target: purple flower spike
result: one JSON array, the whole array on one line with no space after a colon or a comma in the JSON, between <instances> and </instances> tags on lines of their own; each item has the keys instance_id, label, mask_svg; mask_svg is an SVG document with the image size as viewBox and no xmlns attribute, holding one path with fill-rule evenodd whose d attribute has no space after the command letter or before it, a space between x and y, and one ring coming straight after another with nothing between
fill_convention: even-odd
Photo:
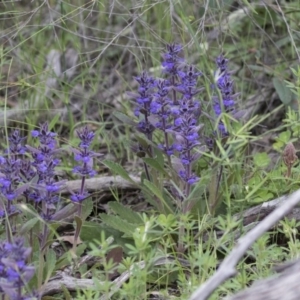
<instances>
[{"instance_id":1,"label":"purple flower spike","mask_svg":"<svg viewBox=\"0 0 300 300\"><path fill-rule=\"evenodd\" d=\"M40 130L35 130L31 132L32 136L38 139L40 145L36 148L26 145L27 149L31 154L33 160L30 166L26 165L23 165L22 174L24 173L31 174L32 178L31 179L35 178L36 183L31 189L26 191L26 197L33 202L37 208L39 203L42 203L40 212L40 216L47 222L52 220L52 217L55 212L55 205L60 199L59 193L63 186L64 182L59 182L55 179L56 171L56 167L60 164L60 160L56 157L60 150L57 148L56 133L49 130L48 122L40 125ZM31 169L33 166L34 170Z\"/></svg>"},{"instance_id":2,"label":"purple flower spike","mask_svg":"<svg viewBox=\"0 0 300 300\"><path fill-rule=\"evenodd\" d=\"M26 149L24 145L24 139L25 141L26 137L21 137L20 134L19 130L14 130L14 131L8 138L9 142L9 146L8 149L10 153L16 155L20 154L24 154L26 151Z\"/></svg>"},{"instance_id":3,"label":"purple flower spike","mask_svg":"<svg viewBox=\"0 0 300 300\"><path fill-rule=\"evenodd\" d=\"M139 84L138 90L138 94L128 93L130 97L134 98L136 102L136 106L134 110L134 114L138 117L142 115L142 120L140 120L137 126L138 130L143 133L151 140L153 132L155 128L153 124L150 122L149 117L152 112L160 108L152 106L152 101L154 96L153 94L153 90L156 84L156 82L154 78L150 76L144 71L140 76L135 77L135 79Z\"/></svg>"},{"instance_id":4,"label":"purple flower spike","mask_svg":"<svg viewBox=\"0 0 300 300\"><path fill-rule=\"evenodd\" d=\"M97 173L92 169L92 158L96 156L96 154L92 151L88 149L90 146L96 134L92 131L86 126L81 130L77 130L77 134L80 140L79 147L79 149L73 149L74 155L75 153L75 160L82 163L82 165L76 166L73 170L74 173L79 174L82 176L93 176Z\"/></svg>"},{"instance_id":5,"label":"purple flower spike","mask_svg":"<svg viewBox=\"0 0 300 300\"><path fill-rule=\"evenodd\" d=\"M228 61L222 54L216 59L216 63L219 69L220 74L216 80L217 87L220 91L221 95L221 100L217 97L213 98L214 103L213 107L217 118L222 112L222 107L223 105L225 113L232 112L234 108L235 104L234 100L235 96L233 90L233 82L231 79L230 74L227 67ZM228 133L222 121L219 121L218 128L221 136L226 136ZM221 103L222 101L222 106Z\"/></svg>"},{"instance_id":6,"label":"purple flower spike","mask_svg":"<svg viewBox=\"0 0 300 300\"><path fill-rule=\"evenodd\" d=\"M32 137L38 138L40 142L41 145L45 145L52 149L54 149L56 145L56 142L54 138L55 138L57 134L53 132L49 131L48 123L46 122L40 126L40 131L34 130L31 133Z\"/></svg>"},{"instance_id":7,"label":"purple flower spike","mask_svg":"<svg viewBox=\"0 0 300 300\"><path fill-rule=\"evenodd\" d=\"M171 75L173 76L177 76L179 72L179 68L180 64L184 62L184 59L179 55L182 51L182 46L178 44L170 44L168 45L167 46L167 52L163 54L164 61L162 62L162 66L163 66L166 73Z\"/></svg>"},{"instance_id":8,"label":"purple flower spike","mask_svg":"<svg viewBox=\"0 0 300 300\"><path fill-rule=\"evenodd\" d=\"M177 88L178 91L183 94L185 98L189 100L201 91L201 89L196 89L198 78L203 74L200 72L196 72L195 67L193 66L188 66L185 71L181 71L179 74L181 81L181 82Z\"/></svg>"},{"instance_id":9,"label":"purple flower spike","mask_svg":"<svg viewBox=\"0 0 300 300\"><path fill-rule=\"evenodd\" d=\"M24 247L24 241L20 238L16 238L13 243L9 243L4 241L0 242L0 292L3 292L7 295L9 295L10 299L26 299L25 295L22 294L22 287L28 284L35 272L34 267L27 265L26 262L31 252L31 249Z\"/></svg>"},{"instance_id":10,"label":"purple flower spike","mask_svg":"<svg viewBox=\"0 0 300 300\"><path fill-rule=\"evenodd\" d=\"M84 127L83 130L80 131L79 129L77 132L77 134L81 141L79 145L80 148L89 148L91 143L93 140L95 136L95 134L94 132L89 130L88 127Z\"/></svg>"},{"instance_id":11,"label":"purple flower spike","mask_svg":"<svg viewBox=\"0 0 300 300\"><path fill-rule=\"evenodd\" d=\"M81 176L82 182L80 191L76 193L71 196L71 201L78 203L81 203L85 199L86 199L89 195L85 189L85 177L92 177L96 175L96 171L93 168L93 158L99 155L89 149L90 146L96 134L86 126L81 130L77 130L77 134L80 140L79 149L72 149L75 160L80 164L73 168L73 173Z\"/></svg>"}]
</instances>

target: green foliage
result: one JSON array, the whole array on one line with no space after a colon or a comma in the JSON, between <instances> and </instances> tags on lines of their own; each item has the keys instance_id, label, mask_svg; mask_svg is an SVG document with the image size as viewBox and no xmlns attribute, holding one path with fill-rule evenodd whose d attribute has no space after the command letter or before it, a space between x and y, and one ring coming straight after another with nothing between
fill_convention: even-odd
<instances>
[{"instance_id":1,"label":"green foliage","mask_svg":"<svg viewBox=\"0 0 300 300\"><path fill-rule=\"evenodd\" d=\"M263 152L261 153L256 153L253 157L253 162L255 166L255 167L259 168L263 168L267 167L270 163L270 157L266 154L268 153Z\"/></svg>"},{"instance_id":2,"label":"green foliage","mask_svg":"<svg viewBox=\"0 0 300 300\"><path fill-rule=\"evenodd\" d=\"M275 77L273 79L273 84L280 99L284 105L290 105L292 100L293 100L293 94L290 88L288 88L285 82Z\"/></svg>"},{"instance_id":3,"label":"green foliage","mask_svg":"<svg viewBox=\"0 0 300 300\"><path fill-rule=\"evenodd\" d=\"M125 206L120 203L116 202L109 202L109 206L115 214L120 216L120 217L128 222L133 223L138 225L142 224L142 219L140 215L136 212Z\"/></svg>"},{"instance_id":4,"label":"green foliage","mask_svg":"<svg viewBox=\"0 0 300 300\"><path fill-rule=\"evenodd\" d=\"M42 297L46 299L129 299L150 299L154 290L161 298L188 299L194 289L207 280L236 243L236 235L246 233L241 220L235 221L233 214L253 205L287 194L299 188L299 168L294 166L291 178L286 178L286 168L281 159L282 152L288 142L298 142L300 135L299 109L300 89L300 69L294 59L298 56L297 33L300 14L297 1L279 2L280 14L270 5L263 6L251 1L216 0L203 2L165 1L92 1L88 3L80 0L75 3L51 1L1 1L0 6L0 30L5 39L0 48L0 105L2 109L2 133L6 133L17 126L28 136L28 145L32 142L29 132L45 119L58 134L61 141L74 141L74 129L87 122L97 129L96 149L107 154L108 159L100 163L96 157L93 162L99 169L102 163L111 172L134 184L137 189L133 194L114 189L115 197L111 197L106 190L101 196L93 195L83 202L82 214L69 223L69 217L74 215L71 204L65 205L65 213L46 227L49 234L42 252L39 239L46 223L39 217L35 208L21 200L17 207L23 214L11 217L10 235L20 234L32 248L31 262L41 270L30 283L29 288L35 290L39 282L46 282L62 269L75 267L77 259L87 254L99 259L90 267L85 264L77 270L84 279L90 274L95 284L95 289L70 292L63 286L60 295ZM203 150L195 171L202 179L192 190L188 199L184 199L192 208L189 215L182 215L183 192L181 187L161 151L144 137L133 133L132 127L137 125L125 91L136 90L131 78L142 70L148 70L151 75L160 76L161 51L165 44L174 41L182 43L190 61L207 76L201 77L204 88L199 97L204 112L212 107L211 94L214 71L213 60L221 51L230 59L239 105L251 114L253 106L263 102L268 109L253 116L236 120L226 113L220 117L230 132L228 139L218 141L215 149ZM298 257L300 246L298 229L300 224L292 220L284 219L272 233L267 233L255 243L237 267L237 276L227 281L214 292L210 299L221 299L249 286L255 281L271 274L274 263ZM61 76L48 66L47 58L52 49L64 53L71 48L79 55L76 63L68 67L76 72L69 79L65 67L70 63L63 54L59 60L63 69ZM70 245L59 240L72 225L79 228L82 244L78 245L75 253L68 249ZM262 150L253 155L247 151L260 140L261 135L275 137L271 154L276 154L274 163L269 152ZM57 177L71 177L72 161L64 158L65 147L62 156L64 165ZM269 127L268 120L280 116L275 99L282 102L287 115L283 120L276 120L274 127ZM105 260L116 247L121 247L124 252L120 263ZM150 150L136 158L129 146L136 141ZM140 183L133 182L130 175L138 175L144 162L149 168L149 179L143 172ZM118 287L112 278L130 270L129 279ZM155 266L155 259L167 256L175 259L172 263ZM8 218L0 224L0 239L8 238L4 225ZM178 241L181 237L185 248L184 255L178 255ZM203 135L215 129L206 119ZM3 137L1 144L4 149L8 143ZM49 80L55 81L54 86L47 86ZM276 236L284 237L283 245ZM154 141L160 141L161 136L157 135ZM58 242L60 251L53 246ZM176 289L172 296L170 287Z\"/></svg>"},{"instance_id":5,"label":"green foliage","mask_svg":"<svg viewBox=\"0 0 300 300\"><path fill-rule=\"evenodd\" d=\"M119 216L115 216L104 214L100 214L100 217L103 222L110 227L114 229L124 233L128 236L132 236L133 233L136 227L136 226L134 223L130 223L124 220L122 220Z\"/></svg>"},{"instance_id":6,"label":"green foliage","mask_svg":"<svg viewBox=\"0 0 300 300\"><path fill-rule=\"evenodd\" d=\"M130 181L130 182L134 183L134 182L130 177L127 171L120 165L112 161L105 160L105 161L101 162L116 174L120 176L126 180Z\"/></svg>"}]
</instances>

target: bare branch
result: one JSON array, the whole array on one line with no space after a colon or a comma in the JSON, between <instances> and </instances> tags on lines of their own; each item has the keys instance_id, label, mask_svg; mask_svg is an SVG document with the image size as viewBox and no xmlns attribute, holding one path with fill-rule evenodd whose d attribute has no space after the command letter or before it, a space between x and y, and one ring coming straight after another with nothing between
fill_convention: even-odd
<instances>
[{"instance_id":1,"label":"bare branch","mask_svg":"<svg viewBox=\"0 0 300 300\"><path fill-rule=\"evenodd\" d=\"M86 179L85 183L85 187L87 190L92 192L95 191L99 192L100 191L108 191L111 189L138 189L138 185L140 181L140 178L136 176L130 176L132 180L132 182L129 181L124 179L120 176L104 176L102 177L98 177ZM81 185L81 179L79 180L75 180L66 182L65 187L62 191L62 193L67 193L70 191L75 191L80 189Z\"/></svg>"}]
</instances>

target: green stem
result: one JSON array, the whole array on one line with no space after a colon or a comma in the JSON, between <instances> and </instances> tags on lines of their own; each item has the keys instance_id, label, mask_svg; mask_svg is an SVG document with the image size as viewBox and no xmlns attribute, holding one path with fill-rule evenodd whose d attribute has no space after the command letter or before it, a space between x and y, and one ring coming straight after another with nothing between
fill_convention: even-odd
<instances>
[{"instance_id":1,"label":"green stem","mask_svg":"<svg viewBox=\"0 0 300 300\"><path fill-rule=\"evenodd\" d=\"M48 231L48 227L46 223L45 222L44 226L42 238L39 255L39 261L38 278L38 289L39 291L41 287L43 282L44 270L44 265L45 261L44 260L45 246L47 241Z\"/></svg>"},{"instance_id":2,"label":"green stem","mask_svg":"<svg viewBox=\"0 0 300 300\"><path fill-rule=\"evenodd\" d=\"M77 225L76 228L74 236L74 240L73 247L74 254L76 254L76 251L78 239L79 235L80 235L81 227ZM81 218L82 212L82 202L80 202L79 204L78 202L78 207L77 214L79 218Z\"/></svg>"}]
</instances>

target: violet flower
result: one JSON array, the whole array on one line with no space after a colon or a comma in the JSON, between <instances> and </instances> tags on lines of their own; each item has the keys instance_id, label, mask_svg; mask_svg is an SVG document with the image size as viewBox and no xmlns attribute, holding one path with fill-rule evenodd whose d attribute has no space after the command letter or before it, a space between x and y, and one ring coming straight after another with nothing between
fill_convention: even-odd
<instances>
[{"instance_id":1,"label":"violet flower","mask_svg":"<svg viewBox=\"0 0 300 300\"><path fill-rule=\"evenodd\" d=\"M199 154L194 151L200 144L199 140L200 138L198 133L202 125L197 125L200 112L200 106L199 101L194 100L194 96L201 91L197 87L197 79L201 74L200 72L196 72L194 66L188 66L185 72L180 72L181 82L177 90L183 95L179 100L179 104L175 110L174 109L176 117L174 121L173 133L175 133L175 142L174 147L178 152L182 167L178 172L178 174L183 181L187 184L186 189L187 196L190 188L188 186L197 182L200 179L192 173L192 164L199 158Z\"/></svg>"},{"instance_id":2,"label":"violet flower","mask_svg":"<svg viewBox=\"0 0 300 300\"><path fill-rule=\"evenodd\" d=\"M20 172L21 160L14 157L4 157L0 156L0 195L3 201L2 201L0 209L0 218L6 215L11 215L17 212L17 208L13 205L13 201L19 197L26 189L25 185L19 186L22 181L20 177Z\"/></svg>"},{"instance_id":3,"label":"violet flower","mask_svg":"<svg viewBox=\"0 0 300 300\"><path fill-rule=\"evenodd\" d=\"M176 92L177 82L178 78L180 74L180 68L181 66L184 62L184 58L180 56L181 53L183 48L182 45L173 43L174 44L168 44L166 48L167 48L167 52L163 54L164 61L163 59L162 65L164 69L164 73L166 73L168 77L170 82L170 86L174 87L173 88L172 95L173 105L177 105L178 104Z\"/></svg>"},{"instance_id":4,"label":"violet flower","mask_svg":"<svg viewBox=\"0 0 300 300\"><path fill-rule=\"evenodd\" d=\"M8 138L9 143L8 148L6 152L10 154L11 155L17 156L18 155L22 155L26 153L26 147L24 146L24 142L26 139L26 137L21 137L20 134L19 130L14 130L13 132Z\"/></svg>"},{"instance_id":5,"label":"violet flower","mask_svg":"<svg viewBox=\"0 0 300 300\"><path fill-rule=\"evenodd\" d=\"M8 146L5 152L6 156L0 156L0 194L2 197L2 205L0 209L0 218L4 218L6 214L9 216L18 212L19 212L13 204L13 201L23 194L24 196L28 187L28 178L31 174L28 167L25 174L22 169L26 162L30 164L23 155L25 154L27 150L24 144L25 137L21 137L19 130L14 130L8 138Z\"/></svg>"},{"instance_id":6,"label":"violet flower","mask_svg":"<svg viewBox=\"0 0 300 300\"><path fill-rule=\"evenodd\" d=\"M171 99L169 94L170 90L170 84L168 80L158 80L156 84L157 91L153 92L153 100L150 106L150 111L157 119L154 126L158 129L162 131L164 134L165 145L158 145L158 147L162 149L168 156L172 155L174 153L174 149L172 145L169 145L169 141L167 131L172 128L171 119L173 115L172 108L173 100Z\"/></svg>"},{"instance_id":7,"label":"violet flower","mask_svg":"<svg viewBox=\"0 0 300 300\"><path fill-rule=\"evenodd\" d=\"M96 171L92 168L93 164L93 158L99 155L89 149L92 142L96 134L86 126L81 130L77 130L77 134L80 140L79 149L72 149L75 159L79 164L73 168L73 173L77 174L82 177L81 189L77 192L72 194L71 200L76 203L80 203L90 195L85 189L85 179L88 177L92 177L96 175Z\"/></svg>"},{"instance_id":8,"label":"violet flower","mask_svg":"<svg viewBox=\"0 0 300 300\"><path fill-rule=\"evenodd\" d=\"M184 60L180 55L182 49L182 45L172 44L167 46L167 51L163 56L165 60L163 61L162 65L164 68L164 73L166 73L167 79L158 81L156 85L157 91L153 94L154 98L151 104L151 113L159 119L154 126L164 132L165 145L157 145L169 156L174 153L174 145L170 145L168 135L167 137L167 132L171 130L174 125L178 127L180 118L178 117L187 112L199 112L198 117L200 114L200 105L198 101L194 101L193 97L201 91L197 87L197 82L198 78L201 74L200 72L196 72L194 66L189 66L182 70L184 64ZM181 98L179 101L177 93L182 94Z\"/></svg>"},{"instance_id":9,"label":"violet flower","mask_svg":"<svg viewBox=\"0 0 300 300\"><path fill-rule=\"evenodd\" d=\"M29 266L26 262L31 252L31 249L24 246L24 240L20 238L17 238L11 243L4 241L0 242L0 294L4 293L12 299L15 300L20 300L25 299L29 296L24 295L22 291L24 286L26 286L33 276L35 271L34 266Z\"/></svg>"},{"instance_id":10,"label":"violet flower","mask_svg":"<svg viewBox=\"0 0 300 300\"><path fill-rule=\"evenodd\" d=\"M142 133L146 135L149 140L152 140L152 134L155 129L149 118L151 113L151 105L153 98L153 89L155 86L155 80L144 71L140 76L135 77L135 79L139 84L138 90L138 94L132 93L128 93L130 97L134 98L136 101L136 107L134 113L136 117L142 116L142 119L138 122L137 129Z\"/></svg>"},{"instance_id":11,"label":"violet flower","mask_svg":"<svg viewBox=\"0 0 300 300\"><path fill-rule=\"evenodd\" d=\"M220 91L221 97L214 97L213 99L214 103L213 107L217 117L221 114L223 106L225 112L232 112L234 108L235 104L234 98L237 96L233 92L233 82L231 79L227 64L229 59L225 59L223 55L221 55L216 59L216 63L219 69L220 74L216 80L217 87ZM221 136L225 136L229 134L228 133L223 122L219 120L218 128Z\"/></svg>"},{"instance_id":12,"label":"violet flower","mask_svg":"<svg viewBox=\"0 0 300 300\"><path fill-rule=\"evenodd\" d=\"M39 146L35 148L27 146L28 151L30 152L33 159L31 164L35 169L36 183L32 191L28 195L29 199L33 201L37 207L38 202L42 204L42 211L40 214L44 220L49 221L51 220L56 208L55 205L61 199L58 195L64 183L63 181L59 182L55 181L56 167L60 164L60 160L56 157L60 149L57 150L56 133L49 131L48 123L41 124L40 130L32 130L31 135L39 140ZM33 171L31 175L35 175ZM25 165L24 167L31 168Z\"/></svg>"},{"instance_id":13,"label":"violet flower","mask_svg":"<svg viewBox=\"0 0 300 300\"><path fill-rule=\"evenodd\" d=\"M173 43L174 44L169 44L166 46L167 50L163 55L163 59L162 65L164 69L164 72L171 76L172 78L176 77L179 73L180 69L179 70L180 65L184 62L184 57L183 59L180 55L183 49L182 45Z\"/></svg>"}]
</instances>

